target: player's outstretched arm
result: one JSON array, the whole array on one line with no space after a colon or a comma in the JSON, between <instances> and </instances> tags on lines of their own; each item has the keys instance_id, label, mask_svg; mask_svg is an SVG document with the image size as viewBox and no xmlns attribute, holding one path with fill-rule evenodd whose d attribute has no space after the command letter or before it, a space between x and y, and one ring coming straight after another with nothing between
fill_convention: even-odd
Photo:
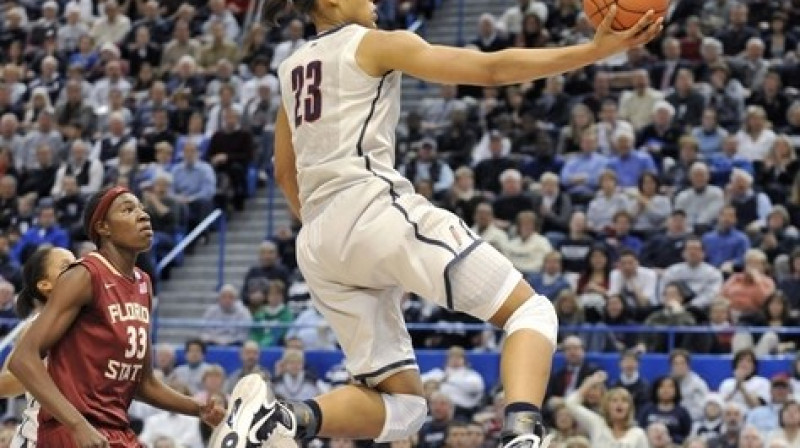
<instances>
[{"instance_id":1,"label":"player's outstretched arm","mask_svg":"<svg viewBox=\"0 0 800 448\"><path fill-rule=\"evenodd\" d=\"M297 178L296 160L291 138L291 131L287 117L284 109L281 105L277 116L275 132L275 143L274 168L276 181L287 199L290 209L296 218L300 219L300 211L299 190Z\"/></svg>"},{"instance_id":2,"label":"player's outstretched arm","mask_svg":"<svg viewBox=\"0 0 800 448\"><path fill-rule=\"evenodd\" d=\"M64 272L59 279L58 288L54 289L52 296L44 306L37 319L33 322L12 353L8 365L9 370L40 403L42 407L50 413L65 426L71 429L76 440L77 445L81 447L106 446L108 442L88 422L63 395L47 372L43 359L52 346L61 338L74 322L80 310L92 300L92 290L90 273L82 266L78 265Z\"/></svg>"},{"instance_id":3,"label":"player's outstretched arm","mask_svg":"<svg viewBox=\"0 0 800 448\"><path fill-rule=\"evenodd\" d=\"M625 31L613 31L612 26L617 6L613 6L596 33L593 42L566 47L534 49L511 49L490 53L454 47L431 45L413 33L406 31L370 31L361 42L356 55L359 66L370 75L380 76L392 70L397 70L427 81L450 84L466 84L487 86L517 84L566 72L588 65L617 53L650 41L663 29L662 19L654 20L653 10L642 17L636 25Z\"/></svg>"},{"instance_id":4,"label":"player's outstretched arm","mask_svg":"<svg viewBox=\"0 0 800 448\"><path fill-rule=\"evenodd\" d=\"M143 363L143 376L136 393L136 398L157 408L177 413L198 417L213 427L217 426L223 419L225 413L224 409L212 400L204 405L176 391L155 376L151 357L152 351L152 343L148 348Z\"/></svg>"}]
</instances>

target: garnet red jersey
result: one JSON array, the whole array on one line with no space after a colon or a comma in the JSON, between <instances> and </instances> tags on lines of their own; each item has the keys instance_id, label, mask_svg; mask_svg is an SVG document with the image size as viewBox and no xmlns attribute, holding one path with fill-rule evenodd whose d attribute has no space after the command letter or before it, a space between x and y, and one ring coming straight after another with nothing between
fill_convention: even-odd
<instances>
[{"instance_id":1,"label":"garnet red jersey","mask_svg":"<svg viewBox=\"0 0 800 448\"><path fill-rule=\"evenodd\" d=\"M145 356L149 350L151 295L149 277L142 271L136 268L134 280L123 276L100 253L92 252L78 262L90 272L92 289L92 301L79 312L74 323L48 353L48 370L55 383L63 394L92 425L99 428L129 428L128 409L142 377ZM60 426L51 414L42 409L39 415L40 433Z\"/></svg>"}]
</instances>

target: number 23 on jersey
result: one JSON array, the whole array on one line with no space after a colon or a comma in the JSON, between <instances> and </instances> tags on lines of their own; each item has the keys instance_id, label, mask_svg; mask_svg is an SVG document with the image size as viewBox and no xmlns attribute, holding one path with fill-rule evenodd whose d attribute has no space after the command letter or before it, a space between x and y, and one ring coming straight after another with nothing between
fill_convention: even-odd
<instances>
[{"instance_id":1,"label":"number 23 on jersey","mask_svg":"<svg viewBox=\"0 0 800 448\"><path fill-rule=\"evenodd\" d=\"M320 60L315 60L304 66L297 66L291 71L292 88L295 98L294 119L295 127L299 127L305 122L311 123L319 119L322 112L322 94L320 89L320 85L322 80L322 64Z\"/></svg>"}]
</instances>

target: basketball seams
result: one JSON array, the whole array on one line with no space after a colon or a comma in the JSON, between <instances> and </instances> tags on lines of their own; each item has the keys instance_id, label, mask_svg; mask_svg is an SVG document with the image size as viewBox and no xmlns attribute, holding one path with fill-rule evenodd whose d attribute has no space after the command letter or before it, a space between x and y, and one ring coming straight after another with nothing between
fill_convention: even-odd
<instances>
[{"instance_id":1,"label":"basketball seams","mask_svg":"<svg viewBox=\"0 0 800 448\"><path fill-rule=\"evenodd\" d=\"M630 14L635 14L644 15L648 10L642 11L629 9L622 5L616 0L602 0L602 5L600 5L600 0L589 0L594 8L594 11L588 15L588 19L593 23L595 18L599 15L603 17L607 14L611 6L616 4L620 11ZM620 21L619 17L615 17L613 24L613 28L619 30L627 28L624 23ZM655 15L658 16L663 15L667 10L667 8L658 10L654 10ZM599 26L603 19L601 18L595 26Z\"/></svg>"}]
</instances>

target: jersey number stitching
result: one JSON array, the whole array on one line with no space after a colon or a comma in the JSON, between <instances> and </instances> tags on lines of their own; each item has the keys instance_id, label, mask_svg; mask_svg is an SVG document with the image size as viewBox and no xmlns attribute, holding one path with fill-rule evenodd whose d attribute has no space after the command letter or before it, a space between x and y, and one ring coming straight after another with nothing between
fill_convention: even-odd
<instances>
[{"instance_id":1,"label":"jersey number stitching","mask_svg":"<svg viewBox=\"0 0 800 448\"><path fill-rule=\"evenodd\" d=\"M144 358L148 342L147 333L144 327L127 326L128 342L128 347L123 356L128 359L135 358L139 360Z\"/></svg>"},{"instance_id":2,"label":"jersey number stitching","mask_svg":"<svg viewBox=\"0 0 800 448\"><path fill-rule=\"evenodd\" d=\"M292 83L292 88L295 95L295 127L299 127L304 122L310 123L319 119L322 111L322 96L320 88L322 77L322 66L321 61L315 60L304 66L298 66L293 69L291 73ZM304 92L304 88L306 81L310 81L309 82ZM301 102L304 106L301 112Z\"/></svg>"}]
</instances>

